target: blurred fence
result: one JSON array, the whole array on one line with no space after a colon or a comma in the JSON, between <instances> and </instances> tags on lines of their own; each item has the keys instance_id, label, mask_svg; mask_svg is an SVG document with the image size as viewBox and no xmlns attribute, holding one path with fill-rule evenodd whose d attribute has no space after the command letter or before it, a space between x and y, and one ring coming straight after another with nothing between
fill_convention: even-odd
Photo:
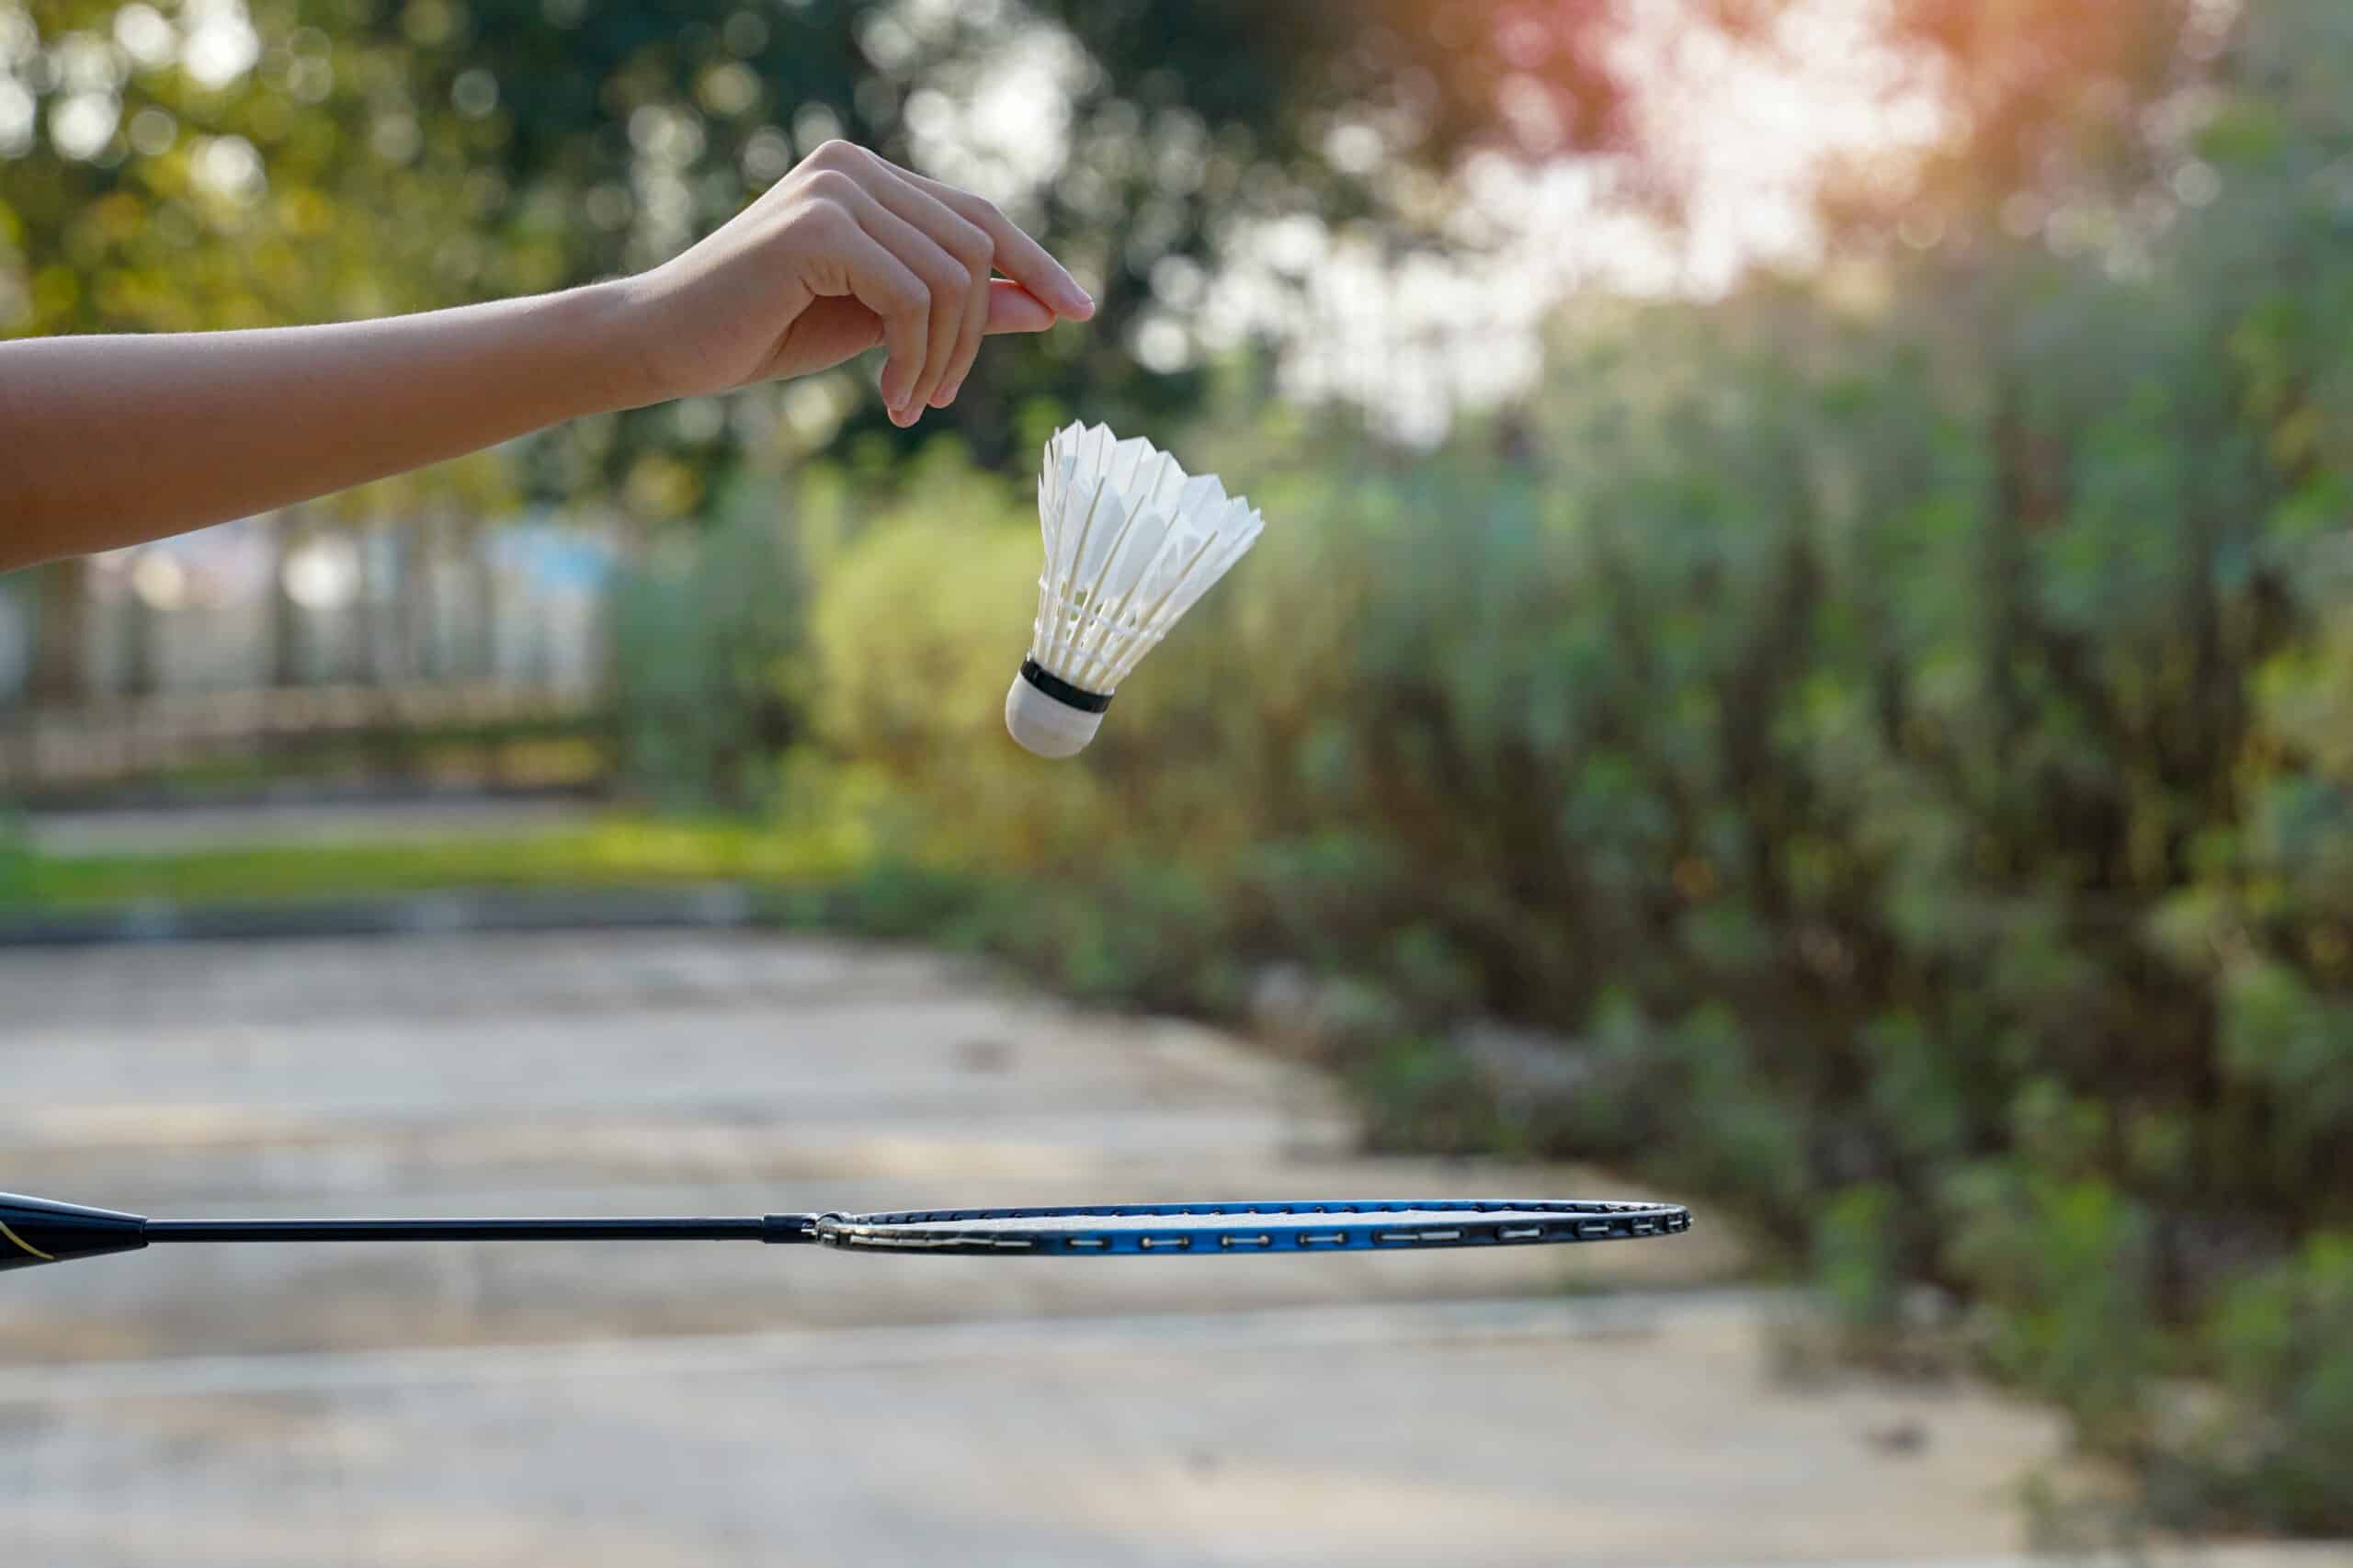
<instances>
[{"instance_id":1,"label":"blurred fence","mask_svg":"<svg viewBox=\"0 0 2353 1568\"><path fill-rule=\"evenodd\" d=\"M283 515L244 520L183 538L0 579L0 797L22 802L71 802L132 790L173 794L269 791L335 782L538 786L600 781L609 770L610 605L619 554L611 530L574 518L401 518L341 528Z\"/></svg>"},{"instance_id":2,"label":"blurred fence","mask_svg":"<svg viewBox=\"0 0 2353 1568\"><path fill-rule=\"evenodd\" d=\"M329 687L109 699L63 709L21 710L0 719L0 795L31 801L79 795L137 781L231 779L329 768L416 779L461 774L477 783L580 783L603 772L604 707L590 695L551 687L469 683L392 687ZM533 754L532 742L586 742L552 756L542 744L538 766L516 757Z\"/></svg>"}]
</instances>

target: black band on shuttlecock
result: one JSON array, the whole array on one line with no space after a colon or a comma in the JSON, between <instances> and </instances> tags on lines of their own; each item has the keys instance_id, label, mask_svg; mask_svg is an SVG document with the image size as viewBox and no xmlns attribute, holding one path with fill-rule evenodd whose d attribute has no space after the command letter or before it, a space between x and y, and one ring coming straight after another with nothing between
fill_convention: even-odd
<instances>
[{"instance_id":1,"label":"black band on shuttlecock","mask_svg":"<svg viewBox=\"0 0 2353 1568\"><path fill-rule=\"evenodd\" d=\"M1034 660L1026 658L1018 670L1021 677L1044 695L1079 710L1098 714L1107 710L1112 699L1110 695L1090 692L1065 681L1046 670Z\"/></svg>"}]
</instances>

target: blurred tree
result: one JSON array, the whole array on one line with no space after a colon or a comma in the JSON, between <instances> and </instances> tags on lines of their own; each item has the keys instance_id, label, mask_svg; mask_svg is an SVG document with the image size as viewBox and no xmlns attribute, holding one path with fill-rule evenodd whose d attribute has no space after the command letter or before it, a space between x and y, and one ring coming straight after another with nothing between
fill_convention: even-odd
<instances>
[{"instance_id":1,"label":"blurred tree","mask_svg":"<svg viewBox=\"0 0 2353 1568\"><path fill-rule=\"evenodd\" d=\"M406 49L328 35L339 7L297 5L161 9L105 0L40 0L28 6L0 4L0 328L11 334L204 330L360 316L429 307L463 297L462 280L495 256L511 275L532 267L529 247L488 245L468 224L499 208L505 178L483 165L498 131L461 113L410 112ZM43 568L34 699L59 701L85 690L86 564L75 560ZM500 465L481 458L342 497L336 506L350 515L400 510L434 493L478 498L500 490Z\"/></svg>"},{"instance_id":2,"label":"blurred tree","mask_svg":"<svg viewBox=\"0 0 2353 1568\"><path fill-rule=\"evenodd\" d=\"M843 135L996 197L1096 278L1102 310L1096 331L999 347L945 419L990 462L1007 454L1025 406L1076 401L1114 420L1160 421L1204 395L1201 374L1140 365L1135 335L1156 298L1181 304L1255 223L1292 213L1368 229L1395 244L1436 241L1449 204L1441 176L1474 147L1543 158L1598 150L1631 154L1636 187L1672 207L1664 172L1644 165L1624 3L1540 6L1522 0L1210 0L1176 7L1127 0L894 0L861 5L678 0L657 10L567 0L254 0L246 10L91 0L0 0L0 223L28 300L0 299L0 319L17 330L153 329L381 312L569 283L653 264L729 215L827 136ZM1888 24L1939 73L1962 123L1942 181L1995 196L2049 173L2058 149L2117 131L2212 42L2219 6L2198 0L2022 0L2000 7L1899 0ZM713 469L772 443L786 404L772 392L722 409L655 410L584 425L528 446L532 485L554 493L601 480L654 511L699 511ZM1802 0L1690 0L1690 24L1801 52ZM889 442L907 440L863 400L851 424Z\"/></svg>"},{"instance_id":3,"label":"blurred tree","mask_svg":"<svg viewBox=\"0 0 2353 1568\"><path fill-rule=\"evenodd\" d=\"M1845 245L1870 236L1924 247L1944 238L2037 235L2060 218L2054 237L2074 249L2100 249L2120 235L2137 241L2167 209L2192 133L2213 101L2212 86L2246 16L2279 9L2267 0L2013 0L1996 6L1969 0L1897 0L1889 12L1890 29L1944 105L1945 134L1929 154L1896 166L1867 155L1828 187L1825 204ZM1722 0L1766 37L1755 12L1787 9L1788 0Z\"/></svg>"},{"instance_id":4,"label":"blurred tree","mask_svg":"<svg viewBox=\"0 0 2353 1568\"><path fill-rule=\"evenodd\" d=\"M1102 312L1089 335L999 346L944 417L992 462L1009 451L1020 409L1037 398L1140 421L1165 416L1199 398L1199 377L1154 373L1138 365L1131 335L1154 295L1199 278L1246 221L1297 211L1427 235L1444 211L1431 176L1497 124L1493 97L1510 84L1541 100L1529 150L1544 153L1618 137L1620 91L1605 66L1608 7L1564 7L1556 17L1513 17L1526 7L1428 5L1420 0L1270 6L1236 0L1176 7L1068 1L749 6L742 0L685 0L654 12L566 0L335 0L330 7L301 0L296 9L337 13L328 30L368 50L405 51L401 114L477 113L487 124L504 184L482 221L530 248L531 275L452 278L459 285L546 286L652 265L723 220L828 136L842 136L992 196L1097 279ZM649 410L536 445L539 482L559 487L594 476L636 490L650 506L695 509L709 493L699 473L776 424L780 399L751 399L734 422L698 411ZM851 419L857 431L904 442L869 402Z\"/></svg>"},{"instance_id":5,"label":"blurred tree","mask_svg":"<svg viewBox=\"0 0 2353 1568\"><path fill-rule=\"evenodd\" d=\"M2240 6L2238 0L2023 0L1994 6L1967 0L1904 0L1895 12L1898 31L1944 67L1960 133L1945 153L1941 170L1950 182L1989 202L2056 176L2148 173L2151 148L2140 113L2215 57Z\"/></svg>"}]
</instances>

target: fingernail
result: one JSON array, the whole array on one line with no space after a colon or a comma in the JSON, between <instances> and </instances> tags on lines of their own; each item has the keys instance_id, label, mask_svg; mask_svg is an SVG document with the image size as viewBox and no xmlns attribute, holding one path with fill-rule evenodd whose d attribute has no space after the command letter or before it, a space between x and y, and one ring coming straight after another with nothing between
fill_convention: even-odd
<instances>
[{"instance_id":1,"label":"fingernail","mask_svg":"<svg viewBox=\"0 0 2353 1568\"><path fill-rule=\"evenodd\" d=\"M962 381L960 380L947 387L936 399L936 406L945 407L953 403L961 392Z\"/></svg>"}]
</instances>

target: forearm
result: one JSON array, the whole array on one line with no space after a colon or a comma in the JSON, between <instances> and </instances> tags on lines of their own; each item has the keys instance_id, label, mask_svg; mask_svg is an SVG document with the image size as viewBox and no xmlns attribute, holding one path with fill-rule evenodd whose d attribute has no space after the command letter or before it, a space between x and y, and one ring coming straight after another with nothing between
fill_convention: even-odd
<instances>
[{"instance_id":1,"label":"forearm","mask_svg":"<svg viewBox=\"0 0 2353 1568\"><path fill-rule=\"evenodd\" d=\"M63 337L0 343L0 570L59 555L114 548L256 513L472 451L578 415L639 405L663 395L624 346L622 284L455 310L335 325L150 336Z\"/></svg>"}]
</instances>

